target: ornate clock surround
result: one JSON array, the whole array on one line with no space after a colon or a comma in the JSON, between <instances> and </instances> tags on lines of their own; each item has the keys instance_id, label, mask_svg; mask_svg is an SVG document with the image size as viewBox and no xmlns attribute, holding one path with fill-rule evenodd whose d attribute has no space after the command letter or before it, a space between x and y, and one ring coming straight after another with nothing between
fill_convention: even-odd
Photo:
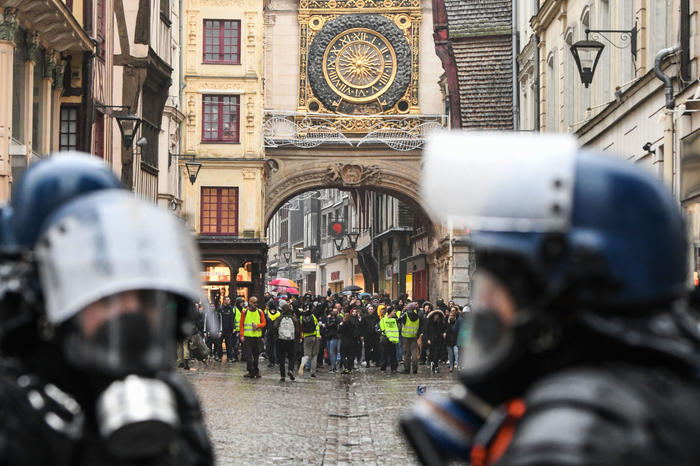
<instances>
[{"instance_id":1,"label":"ornate clock surround","mask_svg":"<svg viewBox=\"0 0 700 466\"><path fill-rule=\"evenodd\" d=\"M420 0L300 0L299 16L300 34L300 67L299 112L354 114L419 114L418 99L418 71L421 12Z\"/></svg>"}]
</instances>

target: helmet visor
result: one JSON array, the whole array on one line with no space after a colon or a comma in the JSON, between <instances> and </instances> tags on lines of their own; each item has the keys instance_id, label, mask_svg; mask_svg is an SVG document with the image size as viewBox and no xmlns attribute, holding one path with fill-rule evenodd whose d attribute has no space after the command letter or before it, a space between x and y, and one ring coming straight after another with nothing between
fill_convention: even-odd
<instances>
[{"instance_id":1,"label":"helmet visor","mask_svg":"<svg viewBox=\"0 0 700 466\"><path fill-rule=\"evenodd\" d=\"M175 325L177 317L177 304L175 296L167 292L152 290L138 290L117 293L97 301L86 306L67 322L67 336L63 339L65 355L71 364L81 369L111 374L150 373L171 367L175 353Z\"/></svg>"},{"instance_id":2,"label":"helmet visor","mask_svg":"<svg viewBox=\"0 0 700 466\"><path fill-rule=\"evenodd\" d=\"M429 214L436 220L449 227L481 231L560 232L568 230L571 217L576 143L573 138L562 136L488 132L441 132L431 135L424 153L421 194Z\"/></svg>"}]
</instances>

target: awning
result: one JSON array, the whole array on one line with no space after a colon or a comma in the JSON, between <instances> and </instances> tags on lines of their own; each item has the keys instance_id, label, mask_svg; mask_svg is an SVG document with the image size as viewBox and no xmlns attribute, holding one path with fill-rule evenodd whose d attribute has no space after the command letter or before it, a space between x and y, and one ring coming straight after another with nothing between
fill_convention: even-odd
<instances>
[{"instance_id":1,"label":"awning","mask_svg":"<svg viewBox=\"0 0 700 466\"><path fill-rule=\"evenodd\" d=\"M86 32L63 2L59 0L0 0L0 9L12 8L17 10L20 23L27 21L31 24L31 32L38 32L40 41L49 49L60 52L67 51L95 51L95 46Z\"/></svg>"}]
</instances>

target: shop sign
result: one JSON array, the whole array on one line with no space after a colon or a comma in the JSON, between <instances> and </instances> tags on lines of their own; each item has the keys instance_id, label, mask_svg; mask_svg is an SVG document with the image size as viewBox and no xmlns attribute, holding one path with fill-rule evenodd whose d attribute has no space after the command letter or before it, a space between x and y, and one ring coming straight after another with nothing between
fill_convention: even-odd
<instances>
[{"instance_id":1,"label":"shop sign","mask_svg":"<svg viewBox=\"0 0 700 466\"><path fill-rule=\"evenodd\" d=\"M332 281L336 281L340 279L340 271L335 271L337 272L331 272L330 276L330 280Z\"/></svg>"},{"instance_id":2,"label":"shop sign","mask_svg":"<svg viewBox=\"0 0 700 466\"><path fill-rule=\"evenodd\" d=\"M208 270L200 272L200 277L201 275L203 281L208 282L230 282L230 272L223 270Z\"/></svg>"},{"instance_id":3,"label":"shop sign","mask_svg":"<svg viewBox=\"0 0 700 466\"><path fill-rule=\"evenodd\" d=\"M317 264L313 263L302 263L301 268L302 272L311 273L311 272L315 272L317 268Z\"/></svg>"},{"instance_id":4,"label":"shop sign","mask_svg":"<svg viewBox=\"0 0 700 466\"><path fill-rule=\"evenodd\" d=\"M385 271L385 278L388 280L392 278L392 265L387 265Z\"/></svg>"}]
</instances>

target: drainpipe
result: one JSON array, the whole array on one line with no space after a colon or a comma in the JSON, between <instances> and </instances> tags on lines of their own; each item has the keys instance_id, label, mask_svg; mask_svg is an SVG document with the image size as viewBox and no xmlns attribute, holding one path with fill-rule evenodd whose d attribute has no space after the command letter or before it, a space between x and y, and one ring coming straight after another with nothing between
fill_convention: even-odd
<instances>
[{"instance_id":1,"label":"drainpipe","mask_svg":"<svg viewBox=\"0 0 700 466\"><path fill-rule=\"evenodd\" d=\"M665 74L663 72L661 68L664 60L669 56L677 53L680 49L680 45L678 44L672 47L660 50L655 57L655 64L654 71L657 78L664 82L665 86L666 108L672 110L675 105L674 93L673 89L672 78Z\"/></svg>"},{"instance_id":2,"label":"drainpipe","mask_svg":"<svg viewBox=\"0 0 700 466\"><path fill-rule=\"evenodd\" d=\"M519 40L517 18L517 0L512 0L512 58L513 62L512 71L513 115L513 131L519 131L519 119L520 113L518 77L519 71L518 60L517 60L519 52Z\"/></svg>"},{"instance_id":3,"label":"drainpipe","mask_svg":"<svg viewBox=\"0 0 700 466\"><path fill-rule=\"evenodd\" d=\"M673 171L674 147L674 131L673 110L675 106L675 101L672 78L664 73L663 74L662 67L663 63L666 58L676 53L680 50L680 45L676 45L672 47L660 50L655 57L655 63L654 70L656 77L664 83L665 100L664 123L664 145L663 178L664 182L673 192L673 181L674 175Z\"/></svg>"},{"instance_id":4,"label":"drainpipe","mask_svg":"<svg viewBox=\"0 0 700 466\"><path fill-rule=\"evenodd\" d=\"M534 35L535 45L535 59L534 68L535 90L534 103L535 101L534 118L535 124L533 129L537 132L541 132L540 123L540 58L540 39L539 34L535 33ZM540 4L539 0L534 0L534 14L537 15L540 9Z\"/></svg>"}]
</instances>

